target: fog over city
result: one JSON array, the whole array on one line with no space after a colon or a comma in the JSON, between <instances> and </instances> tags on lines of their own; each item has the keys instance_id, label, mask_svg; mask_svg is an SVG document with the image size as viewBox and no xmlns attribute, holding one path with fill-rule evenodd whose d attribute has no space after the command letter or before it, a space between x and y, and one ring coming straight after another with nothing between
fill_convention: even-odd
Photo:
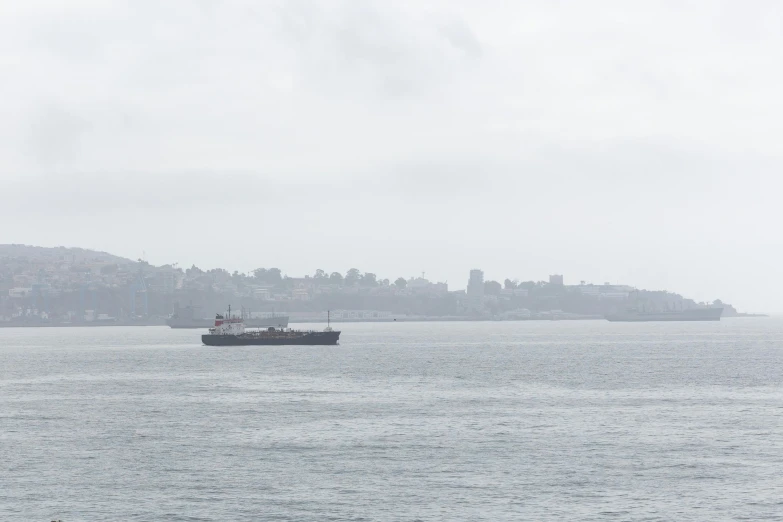
<instances>
[{"instance_id":1,"label":"fog over city","mask_svg":"<svg viewBox=\"0 0 783 522\"><path fill-rule=\"evenodd\" d=\"M779 2L475 1L114 1L74 0L68 3L31 0L0 5L0 193L1 242L90 248L152 263L245 271L273 265L292 275L357 268L389 278L416 275L464 289L470 268L482 268L489 279L545 280L549 274L563 274L567 282L608 282L675 291L701 302L719 298L747 311L783 312L782 236L783 108L783 8Z\"/></svg>"}]
</instances>

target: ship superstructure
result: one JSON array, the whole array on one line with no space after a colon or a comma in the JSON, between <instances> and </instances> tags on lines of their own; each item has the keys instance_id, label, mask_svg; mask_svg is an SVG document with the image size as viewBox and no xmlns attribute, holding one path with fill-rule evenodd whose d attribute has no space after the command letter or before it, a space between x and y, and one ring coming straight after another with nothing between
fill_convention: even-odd
<instances>
[{"instance_id":1,"label":"ship superstructure","mask_svg":"<svg viewBox=\"0 0 783 522\"><path fill-rule=\"evenodd\" d=\"M214 326L213 319L197 317L199 316L198 308L191 306L177 309L167 320L166 324L172 328L181 329L193 329L202 328L206 329ZM289 316L285 314L271 313L262 315L247 313L243 311L241 315L247 328L264 328L269 327L284 328L288 327L289 321Z\"/></svg>"}]
</instances>

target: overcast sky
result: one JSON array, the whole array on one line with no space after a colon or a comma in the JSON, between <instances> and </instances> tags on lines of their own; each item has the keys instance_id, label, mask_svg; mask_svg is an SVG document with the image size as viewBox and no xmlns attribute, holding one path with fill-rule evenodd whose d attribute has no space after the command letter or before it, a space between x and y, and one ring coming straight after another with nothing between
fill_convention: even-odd
<instances>
[{"instance_id":1,"label":"overcast sky","mask_svg":"<svg viewBox=\"0 0 783 522\"><path fill-rule=\"evenodd\" d=\"M783 19L783 4L777 1L421 1L100 0L42 1L0 2L0 243L89 247L151 262L245 271L276 265L289 275L356 268L386 277L421 275L464 289L470 268L483 268L488 278L544 279L551 273L563 273L567 283L607 281L675 291L698 300L721 298L745 310L783 312Z\"/></svg>"}]
</instances>

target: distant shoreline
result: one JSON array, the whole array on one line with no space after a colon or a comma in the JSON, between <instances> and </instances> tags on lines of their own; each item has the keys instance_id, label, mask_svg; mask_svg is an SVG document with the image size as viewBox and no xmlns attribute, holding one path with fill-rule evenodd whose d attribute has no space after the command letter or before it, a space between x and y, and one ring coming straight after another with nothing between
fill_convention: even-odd
<instances>
[{"instance_id":1,"label":"distant shoreline","mask_svg":"<svg viewBox=\"0 0 783 522\"><path fill-rule=\"evenodd\" d=\"M438 317L426 317L368 318L331 319L331 323L381 323L404 322L516 322L539 321L592 321L605 320L605 316L552 317L508 318L456 317L450 316ZM51 328L88 327L92 328L99 327L119 327L138 326L142 327L157 326L167 326L163 320L149 320L151 321L125 322L99 322L69 323L24 323L0 322L0 328ZM312 324L325 323L326 321L320 318L289 318L289 323L298 324ZM771 317L767 314L740 313L735 315L721 317L721 319Z\"/></svg>"},{"instance_id":2,"label":"distant shoreline","mask_svg":"<svg viewBox=\"0 0 783 522\"><path fill-rule=\"evenodd\" d=\"M387 318L369 318L331 319L331 323L379 323L402 322L512 322L535 321L564 321L587 320L605 320L603 316L566 317L558 318L539 317L506 319L496 318L466 317L446 317L409 317ZM324 322L322 319L290 318L288 323L309 324Z\"/></svg>"}]
</instances>

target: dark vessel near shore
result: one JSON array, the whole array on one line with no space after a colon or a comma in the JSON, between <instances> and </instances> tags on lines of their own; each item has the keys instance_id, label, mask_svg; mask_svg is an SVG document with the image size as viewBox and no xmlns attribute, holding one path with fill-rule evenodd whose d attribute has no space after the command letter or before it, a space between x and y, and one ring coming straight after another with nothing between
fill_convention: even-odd
<instances>
[{"instance_id":1,"label":"dark vessel near shore","mask_svg":"<svg viewBox=\"0 0 783 522\"><path fill-rule=\"evenodd\" d=\"M631 310L620 313L607 315L606 319L613 322L641 322L664 321L719 321L723 312L723 308L699 308L665 311L647 311Z\"/></svg>"},{"instance_id":2,"label":"dark vessel near shore","mask_svg":"<svg viewBox=\"0 0 783 522\"><path fill-rule=\"evenodd\" d=\"M230 307L228 316L217 315L214 323L214 327L209 329L209 333L202 335L202 341L205 345L214 346L243 346L256 345L263 346L286 345L337 345L341 331L335 331L329 326L323 331L310 330L306 331L271 327L267 329L246 330L243 318L231 318Z\"/></svg>"},{"instance_id":3,"label":"dark vessel near shore","mask_svg":"<svg viewBox=\"0 0 783 522\"><path fill-rule=\"evenodd\" d=\"M214 326L214 319L197 317L197 308L191 306L187 306L183 308L176 308L174 312L165 322L169 327L177 329L195 329L202 328L206 329ZM245 317L246 313L242 315L248 328L265 328L269 327L286 328L289 323L289 316L284 314L276 314L273 313L258 317Z\"/></svg>"}]
</instances>

